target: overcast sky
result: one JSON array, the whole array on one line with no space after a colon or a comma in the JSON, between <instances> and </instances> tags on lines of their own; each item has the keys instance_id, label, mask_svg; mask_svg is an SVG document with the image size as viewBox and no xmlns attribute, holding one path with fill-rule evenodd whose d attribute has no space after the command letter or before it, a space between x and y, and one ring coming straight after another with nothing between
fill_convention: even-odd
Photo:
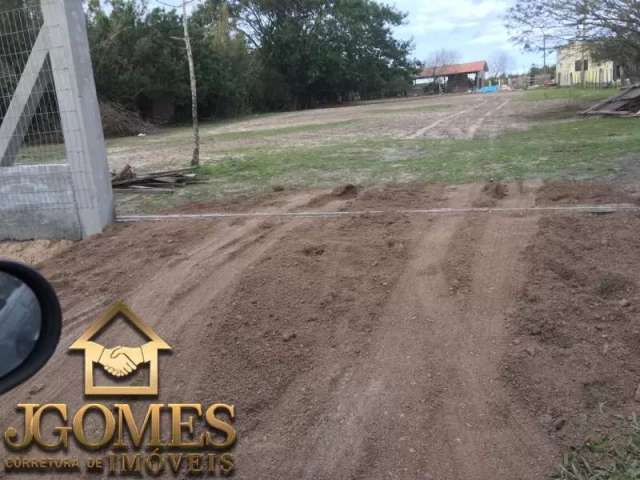
<instances>
[{"instance_id":1,"label":"overcast sky","mask_svg":"<svg viewBox=\"0 0 640 480\"><path fill-rule=\"evenodd\" d=\"M527 71L533 62L542 66L542 54L523 53L519 47L512 45L509 41L509 35L504 25L503 17L511 2L507 0L387 0L390 4L395 4L397 8L409 14L406 25L398 29L398 36L405 39L413 37L416 49L414 53L417 59L425 60L432 51L443 48L456 50L461 54L461 61L489 60L494 52L504 50L514 59L514 71Z\"/></svg>"}]
</instances>

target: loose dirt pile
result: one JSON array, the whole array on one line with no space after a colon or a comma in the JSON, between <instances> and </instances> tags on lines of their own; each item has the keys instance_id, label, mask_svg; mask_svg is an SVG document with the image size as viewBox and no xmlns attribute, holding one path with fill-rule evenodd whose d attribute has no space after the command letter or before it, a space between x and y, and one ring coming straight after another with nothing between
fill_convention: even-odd
<instances>
[{"instance_id":1,"label":"loose dirt pile","mask_svg":"<svg viewBox=\"0 0 640 480\"><path fill-rule=\"evenodd\" d=\"M144 121L139 113L128 110L122 106L111 102L101 102L100 107L101 117L104 133L106 137L136 136L140 134L149 134L158 132L159 128L151 123Z\"/></svg>"},{"instance_id":2,"label":"loose dirt pile","mask_svg":"<svg viewBox=\"0 0 640 480\"><path fill-rule=\"evenodd\" d=\"M486 184L483 188L483 192L492 198L498 200L502 199L506 197L508 192L508 187L504 184L500 182L493 182L493 181Z\"/></svg>"},{"instance_id":3,"label":"loose dirt pile","mask_svg":"<svg viewBox=\"0 0 640 480\"><path fill-rule=\"evenodd\" d=\"M482 208L491 208L496 206L499 200L501 200L508 196L509 188L506 184L501 182L489 181L483 186L482 191L483 195L473 202L473 207ZM522 193L522 184L518 183L518 191Z\"/></svg>"},{"instance_id":4,"label":"loose dirt pile","mask_svg":"<svg viewBox=\"0 0 640 480\"><path fill-rule=\"evenodd\" d=\"M74 242L65 240L56 241L48 240L36 240L38 241L18 242L0 242L0 257L4 257L32 265L36 265L57 255L64 250L74 244Z\"/></svg>"},{"instance_id":5,"label":"loose dirt pile","mask_svg":"<svg viewBox=\"0 0 640 480\"><path fill-rule=\"evenodd\" d=\"M500 213L436 215L387 213L332 217L252 217L218 220L178 220L114 226L104 234L72 246L44 263L43 270L59 291L66 319L59 353L33 380L3 397L0 430L13 423L15 403L67 402L72 410L82 403L82 358L65 351L107 305L122 298L173 347L173 355L160 357L160 402L225 402L237 405L237 479L420 479L539 480L552 471L564 448L591 433L611 428L605 417L630 411L640 374L637 346L640 335L635 319L640 300L637 275L640 219L634 215ZM565 198L559 185L507 184L506 196L483 192L483 185L417 185L366 189L345 196L327 191L274 193L246 206L235 204L228 208L272 212L414 209L439 207L464 208L489 198L499 207L527 207L546 202L549 195L562 199L589 198L576 183ZM603 204L620 198L613 189L598 197ZM127 345L132 339L115 331L115 341ZM207 211L203 204L191 211ZM49 380L64 377L65 383Z\"/></svg>"},{"instance_id":6,"label":"loose dirt pile","mask_svg":"<svg viewBox=\"0 0 640 480\"><path fill-rule=\"evenodd\" d=\"M639 204L640 197L621 190L612 184L600 183L593 183L573 181L555 181L546 183L541 187L537 194L537 205L543 205L566 204L581 204L594 205L606 203L613 204L620 204L624 203Z\"/></svg>"}]
</instances>

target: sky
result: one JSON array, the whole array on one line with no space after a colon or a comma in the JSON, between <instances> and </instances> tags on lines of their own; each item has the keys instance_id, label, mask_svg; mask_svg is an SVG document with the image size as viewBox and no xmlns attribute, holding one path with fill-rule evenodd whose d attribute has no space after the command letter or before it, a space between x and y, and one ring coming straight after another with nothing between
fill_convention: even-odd
<instances>
[{"instance_id":1,"label":"sky","mask_svg":"<svg viewBox=\"0 0 640 480\"><path fill-rule=\"evenodd\" d=\"M431 52L444 48L459 52L462 61L490 60L492 55L499 51L507 52L513 59L512 72L526 72L533 63L541 66L543 62L542 53L526 53L509 41L509 33L505 27L503 18L511 2L507 0L387 0L388 3L393 4L401 11L408 13L407 24L397 29L396 33L399 38L406 39L413 38L415 46L414 56L421 60L426 60Z\"/></svg>"}]
</instances>

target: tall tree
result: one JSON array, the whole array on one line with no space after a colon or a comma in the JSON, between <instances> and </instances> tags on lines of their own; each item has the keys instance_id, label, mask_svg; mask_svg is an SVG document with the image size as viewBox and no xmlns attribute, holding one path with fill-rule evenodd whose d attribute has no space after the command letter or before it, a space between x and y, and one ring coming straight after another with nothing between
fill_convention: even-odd
<instances>
[{"instance_id":1,"label":"tall tree","mask_svg":"<svg viewBox=\"0 0 640 480\"><path fill-rule=\"evenodd\" d=\"M490 76L497 79L504 76L512 69L514 65L514 61L512 57L506 52L502 50L498 50L492 54L490 58L488 63Z\"/></svg>"},{"instance_id":2,"label":"tall tree","mask_svg":"<svg viewBox=\"0 0 640 480\"><path fill-rule=\"evenodd\" d=\"M441 93L443 85L439 78L438 73L445 66L454 64L460 61L461 55L457 50L442 48L431 53L424 62L426 72L433 77L436 88L438 93Z\"/></svg>"},{"instance_id":3,"label":"tall tree","mask_svg":"<svg viewBox=\"0 0 640 480\"><path fill-rule=\"evenodd\" d=\"M628 67L640 64L640 8L637 0L517 0L507 13L507 24L513 35L513 40L527 48L540 48L540 35L543 31L547 49L573 41L589 42L598 56L614 60Z\"/></svg>"},{"instance_id":4,"label":"tall tree","mask_svg":"<svg viewBox=\"0 0 640 480\"><path fill-rule=\"evenodd\" d=\"M240 25L255 48L262 66L263 81L284 82L287 89L283 92L292 108L306 107L322 101L335 101L357 92L366 97L380 94L401 76L407 81L414 69L408 57L411 46L410 42L399 41L393 37L392 28L403 23L405 15L391 7L368 0L233 0L241 19Z\"/></svg>"},{"instance_id":5,"label":"tall tree","mask_svg":"<svg viewBox=\"0 0 640 480\"><path fill-rule=\"evenodd\" d=\"M189 94L188 71L183 47L174 39L182 39L183 29L180 16L173 10L164 10L157 8L147 12L146 3L133 0L111 0L109 9L95 8L89 12L89 39L98 93L102 100L114 101L131 108L141 107L144 102L152 102L156 100L171 100L179 106L189 104Z\"/></svg>"},{"instance_id":6,"label":"tall tree","mask_svg":"<svg viewBox=\"0 0 640 480\"><path fill-rule=\"evenodd\" d=\"M210 0L202 3L191 13L190 24L198 85L199 110L204 115L213 115L223 117L246 113L253 108L259 109L256 91L259 86L258 76L255 66L255 57L249 49L246 36L237 29L237 18L226 1Z\"/></svg>"},{"instance_id":7,"label":"tall tree","mask_svg":"<svg viewBox=\"0 0 640 480\"><path fill-rule=\"evenodd\" d=\"M398 94L406 90L415 71L415 62L409 58L412 44L394 38L393 29L404 21L405 15L394 8L369 0L201 0L188 11L188 30L193 58L193 71L197 80L197 117L237 115L249 111L300 108L352 98L358 95L364 98ZM91 0L88 5L89 31L98 91L101 98L149 111L149 107L169 103L175 104L179 118L192 117L191 70L185 52L184 12L179 11L183 0L109 0L109 8L101 7L101 0ZM150 9L154 4L164 7Z\"/></svg>"}]
</instances>

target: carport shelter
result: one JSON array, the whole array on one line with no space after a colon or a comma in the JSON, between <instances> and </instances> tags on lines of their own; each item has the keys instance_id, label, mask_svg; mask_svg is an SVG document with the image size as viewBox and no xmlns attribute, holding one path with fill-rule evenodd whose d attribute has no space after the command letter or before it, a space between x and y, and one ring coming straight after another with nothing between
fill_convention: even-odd
<instances>
[{"instance_id":1,"label":"carport shelter","mask_svg":"<svg viewBox=\"0 0 640 480\"><path fill-rule=\"evenodd\" d=\"M488 64L485 60L472 62L434 67L426 67L416 76L414 84L417 86L430 83L433 81L440 81L444 83L446 92L460 92L467 91L474 88L478 89L484 87L485 74L488 70Z\"/></svg>"}]
</instances>

